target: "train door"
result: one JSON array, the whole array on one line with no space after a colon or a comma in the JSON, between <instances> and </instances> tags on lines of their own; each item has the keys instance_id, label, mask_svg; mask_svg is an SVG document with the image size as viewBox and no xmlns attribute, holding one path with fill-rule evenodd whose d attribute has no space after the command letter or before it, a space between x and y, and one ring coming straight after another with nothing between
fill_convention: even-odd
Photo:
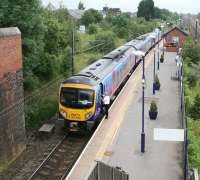
<instances>
[{"instance_id":1,"label":"train door","mask_svg":"<svg viewBox=\"0 0 200 180\"><path fill-rule=\"evenodd\" d=\"M101 113L103 113L103 96L105 88L104 87L102 83L100 83L100 90L101 94L100 92L101 96L101 102L100 100L101 106Z\"/></svg>"}]
</instances>

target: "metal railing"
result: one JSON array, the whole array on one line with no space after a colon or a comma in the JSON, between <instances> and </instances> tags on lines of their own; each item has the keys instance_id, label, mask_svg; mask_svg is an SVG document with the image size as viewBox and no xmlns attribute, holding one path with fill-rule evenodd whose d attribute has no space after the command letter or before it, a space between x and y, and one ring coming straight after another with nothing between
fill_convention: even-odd
<instances>
[{"instance_id":1,"label":"metal railing","mask_svg":"<svg viewBox=\"0 0 200 180\"><path fill-rule=\"evenodd\" d=\"M183 128L185 132L184 135L183 152L183 160L184 164L183 162L184 176L184 180L188 180L189 165L188 164L188 141L187 124L187 119L185 109L185 97L184 90L184 86L183 82L184 84L183 76L184 78L183 65L181 62L180 72L181 70L180 77L180 85L181 101L181 114L182 124L182 128Z\"/></svg>"},{"instance_id":2,"label":"metal railing","mask_svg":"<svg viewBox=\"0 0 200 180\"><path fill-rule=\"evenodd\" d=\"M195 169L190 170L189 167L188 149L188 126L186 113L185 102L184 82L184 73L182 59L181 60L180 72L179 76L180 84L181 102L181 113L182 127L185 131L184 135L183 152L183 160L184 180L198 180L198 171L199 170Z\"/></svg>"},{"instance_id":3,"label":"metal railing","mask_svg":"<svg viewBox=\"0 0 200 180\"><path fill-rule=\"evenodd\" d=\"M106 164L99 161L97 161L96 164L92 170L92 171L89 176L88 178L87 176L87 180L129 180L129 174L128 174L119 167L112 167Z\"/></svg>"}]
</instances>

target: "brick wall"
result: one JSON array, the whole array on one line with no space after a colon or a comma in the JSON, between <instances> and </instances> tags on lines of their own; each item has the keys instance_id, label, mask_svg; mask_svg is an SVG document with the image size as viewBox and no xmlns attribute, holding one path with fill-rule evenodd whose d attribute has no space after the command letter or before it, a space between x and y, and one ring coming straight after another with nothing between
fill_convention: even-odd
<instances>
[{"instance_id":1,"label":"brick wall","mask_svg":"<svg viewBox=\"0 0 200 180\"><path fill-rule=\"evenodd\" d=\"M173 37L174 36L179 37L179 40L180 46L181 48L184 42L186 37L182 32L177 30L178 29L174 29L174 30L170 32L167 36L169 36Z\"/></svg>"},{"instance_id":2,"label":"brick wall","mask_svg":"<svg viewBox=\"0 0 200 180\"><path fill-rule=\"evenodd\" d=\"M21 37L20 31L16 28L0 28L0 103L0 142L1 146L0 147L0 170L3 168L19 155L25 148L25 132L24 109L24 104L23 99L24 95L23 88L23 83L22 60Z\"/></svg>"},{"instance_id":3,"label":"brick wall","mask_svg":"<svg viewBox=\"0 0 200 180\"><path fill-rule=\"evenodd\" d=\"M182 47L183 43L184 43L187 35L183 32L177 28L176 27L174 28L170 31L167 33L166 34L165 39L165 43L166 51L171 52L176 52L178 48ZM177 39L178 41L178 45L172 40L176 40L173 38L179 38Z\"/></svg>"}]
</instances>

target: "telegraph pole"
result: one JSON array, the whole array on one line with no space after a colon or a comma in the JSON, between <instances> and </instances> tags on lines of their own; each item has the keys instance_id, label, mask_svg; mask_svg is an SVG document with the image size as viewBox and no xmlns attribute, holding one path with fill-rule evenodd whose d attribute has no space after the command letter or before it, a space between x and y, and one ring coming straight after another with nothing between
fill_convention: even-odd
<instances>
[{"instance_id":1,"label":"telegraph pole","mask_svg":"<svg viewBox=\"0 0 200 180\"><path fill-rule=\"evenodd\" d=\"M72 53L71 51L72 55L71 59L72 57L71 62L72 68L71 66L72 70L72 75L74 75L74 43L75 45L74 41L75 37L74 36L74 28L73 26L72 33L72 47L71 45Z\"/></svg>"},{"instance_id":2,"label":"telegraph pole","mask_svg":"<svg viewBox=\"0 0 200 180\"><path fill-rule=\"evenodd\" d=\"M195 40L197 44L198 38L197 30L198 26L198 19L196 19L195 32Z\"/></svg>"}]
</instances>

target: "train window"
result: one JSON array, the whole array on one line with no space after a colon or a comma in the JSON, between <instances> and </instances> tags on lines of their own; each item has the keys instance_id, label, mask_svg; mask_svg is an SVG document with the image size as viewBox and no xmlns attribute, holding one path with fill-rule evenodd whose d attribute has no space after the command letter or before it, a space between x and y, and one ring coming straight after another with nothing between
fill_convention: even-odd
<instances>
[{"instance_id":1,"label":"train window","mask_svg":"<svg viewBox=\"0 0 200 180\"><path fill-rule=\"evenodd\" d=\"M100 66L101 64L102 63L97 63L96 66Z\"/></svg>"},{"instance_id":2,"label":"train window","mask_svg":"<svg viewBox=\"0 0 200 180\"><path fill-rule=\"evenodd\" d=\"M92 107L94 99L94 92L95 91L86 89L70 88L62 88L61 90L60 103L64 106L71 108L75 108L79 109L83 108L88 108Z\"/></svg>"}]
</instances>

